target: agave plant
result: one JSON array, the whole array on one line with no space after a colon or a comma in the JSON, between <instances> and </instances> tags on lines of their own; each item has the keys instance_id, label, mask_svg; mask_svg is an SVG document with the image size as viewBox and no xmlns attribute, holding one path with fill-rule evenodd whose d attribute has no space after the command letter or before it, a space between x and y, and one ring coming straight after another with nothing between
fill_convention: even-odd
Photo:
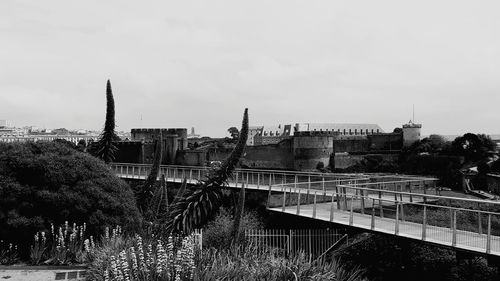
<instances>
[{"instance_id":1,"label":"agave plant","mask_svg":"<svg viewBox=\"0 0 500 281\"><path fill-rule=\"evenodd\" d=\"M223 189L227 187L227 179L231 177L236 165L243 153L246 143L248 135L248 109L245 109L243 118L241 131L236 146L233 150L230 155L214 173L205 180L198 182L194 190L187 190L183 191L182 197L178 197L176 201L172 203L166 223L166 227L160 230L160 232L176 232L191 233L193 229L201 227L208 222L208 221L219 208L221 206L223 194Z\"/></svg>"},{"instance_id":2,"label":"agave plant","mask_svg":"<svg viewBox=\"0 0 500 281\"><path fill-rule=\"evenodd\" d=\"M119 140L119 138L115 131L115 111L114 100L112 92L111 85L109 80L107 80L107 84L106 97L107 101L106 118L104 127L103 131L100 136L98 141L94 143L91 149L91 154L103 160L107 163L112 162L115 156L114 155L118 149L113 142Z\"/></svg>"},{"instance_id":3,"label":"agave plant","mask_svg":"<svg viewBox=\"0 0 500 281\"><path fill-rule=\"evenodd\" d=\"M150 206L154 197L155 189L162 159L163 151L163 144L161 132L156 140L154 145L155 149L154 152L153 161L150 172L146 180L142 186L140 186L137 192L138 204L143 213L147 217L151 217L151 211L153 211Z\"/></svg>"}]
</instances>

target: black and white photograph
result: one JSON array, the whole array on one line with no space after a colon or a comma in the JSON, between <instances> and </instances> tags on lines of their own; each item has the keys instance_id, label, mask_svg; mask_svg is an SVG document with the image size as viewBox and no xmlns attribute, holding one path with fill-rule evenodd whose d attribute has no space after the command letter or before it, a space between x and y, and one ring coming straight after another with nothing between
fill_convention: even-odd
<instances>
[{"instance_id":1,"label":"black and white photograph","mask_svg":"<svg viewBox=\"0 0 500 281\"><path fill-rule=\"evenodd\" d=\"M500 0L354 0L161 0L0 0L0 279L8 281L289 281L500 281Z\"/></svg>"}]
</instances>

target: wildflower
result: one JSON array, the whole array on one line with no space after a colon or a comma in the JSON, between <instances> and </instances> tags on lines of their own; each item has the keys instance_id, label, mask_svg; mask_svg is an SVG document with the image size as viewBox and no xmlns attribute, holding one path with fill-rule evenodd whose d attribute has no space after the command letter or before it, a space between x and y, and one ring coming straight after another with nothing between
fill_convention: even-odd
<instances>
[{"instance_id":1,"label":"wildflower","mask_svg":"<svg viewBox=\"0 0 500 281\"><path fill-rule=\"evenodd\" d=\"M127 261L126 254L125 250L122 250L119 255L120 259L120 267L121 271L123 274L124 280L129 281L130 281L130 278L129 265Z\"/></svg>"},{"instance_id":2,"label":"wildflower","mask_svg":"<svg viewBox=\"0 0 500 281\"><path fill-rule=\"evenodd\" d=\"M116 260L115 256L112 255L110 258L110 265L111 269L112 277L116 277L115 278L118 276L118 272Z\"/></svg>"},{"instance_id":3,"label":"wildflower","mask_svg":"<svg viewBox=\"0 0 500 281\"><path fill-rule=\"evenodd\" d=\"M89 239L85 239L84 242L84 249L86 252L90 252L90 243Z\"/></svg>"},{"instance_id":4,"label":"wildflower","mask_svg":"<svg viewBox=\"0 0 500 281\"><path fill-rule=\"evenodd\" d=\"M138 277L138 272L139 268L138 267L137 258L134 247L130 247L129 251L130 253L132 265L132 276L135 281Z\"/></svg>"}]
</instances>

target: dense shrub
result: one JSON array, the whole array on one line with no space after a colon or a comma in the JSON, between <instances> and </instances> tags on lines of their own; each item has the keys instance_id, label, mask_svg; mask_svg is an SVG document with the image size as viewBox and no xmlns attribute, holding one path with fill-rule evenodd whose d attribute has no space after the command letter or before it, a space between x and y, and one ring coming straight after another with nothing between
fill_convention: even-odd
<instances>
[{"instance_id":1,"label":"dense shrub","mask_svg":"<svg viewBox=\"0 0 500 281\"><path fill-rule=\"evenodd\" d=\"M396 239L388 236L368 234L363 234L353 240L350 244L340 251L336 253L335 257L341 260L346 264L351 264L366 269L366 273L369 280L404 280L408 281L433 280L438 280L443 281L450 280L498 280L495 276L495 268L488 267L485 258L478 256L468 260L458 261L456 257L456 252L453 250L404 239Z\"/></svg>"},{"instance_id":2,"label":"dense shrub","mask_svg":"<svg viewBox=\"0 0 500 281\"><path fill-rule=\"evenodd\" d=\"M225 209L221 209L219 213L215 217L213 221L209 222L204 230L203 235L203 243L204 247L211 247L219 249L225 249L229 248L232 240L232 236L234 223L234 219L232 214ZM245 230L254 229L262 229L263 225L260 219L255 212L245 212L240 225L241 229L241 234L244 236Z\"/></svg>"},{"instance_id":3,"label":"dense shrub","mask_svg":"<svg viewBox=\"0 0 500 281\"><path fill-rule=\"evenodd\" d=\"M0 239L12 242L19 245L21 254L26 255L28 246L35 232L39 230L48 230L50 223L58 225L68 221L80 224L87 223L89 231L99 231L106 226L121 225L125 228L135 229L139 226L141 218L136 206L134 196L129 186L123 181L113 175L109 168L100 160L56 142L30 142L9 144L0 143Z\"/></svg>"}]
</instances>

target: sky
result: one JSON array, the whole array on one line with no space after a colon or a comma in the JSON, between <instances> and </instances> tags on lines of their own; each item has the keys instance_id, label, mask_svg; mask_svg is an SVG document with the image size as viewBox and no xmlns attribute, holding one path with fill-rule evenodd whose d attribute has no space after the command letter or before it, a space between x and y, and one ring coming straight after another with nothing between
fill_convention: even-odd
<instances>
[{"instance_id":1,"label":"sky","mask_svg":"<svg viewBox=\"0 0 500 281\"><path fill-rule=\"evenodd\" d=\"M423 124L422 134L462 134L466 132L498 134L500 129L500 1L425 0L411 1L251 0L113 1L107 0L61 1L24 1L2 0L0 4L0 119L9 119L17 126L33 125L46 128L101 129L104 123L106 79L111 80L116 106L117 129L125 131L140 127L195 127L198 134L223 137L230 126L240 126L244 108L249 107L250 125L269 125L289 123L377 123L387 132L411 120L415 105L415 122Z\"/></svg>"}]
</instances>

